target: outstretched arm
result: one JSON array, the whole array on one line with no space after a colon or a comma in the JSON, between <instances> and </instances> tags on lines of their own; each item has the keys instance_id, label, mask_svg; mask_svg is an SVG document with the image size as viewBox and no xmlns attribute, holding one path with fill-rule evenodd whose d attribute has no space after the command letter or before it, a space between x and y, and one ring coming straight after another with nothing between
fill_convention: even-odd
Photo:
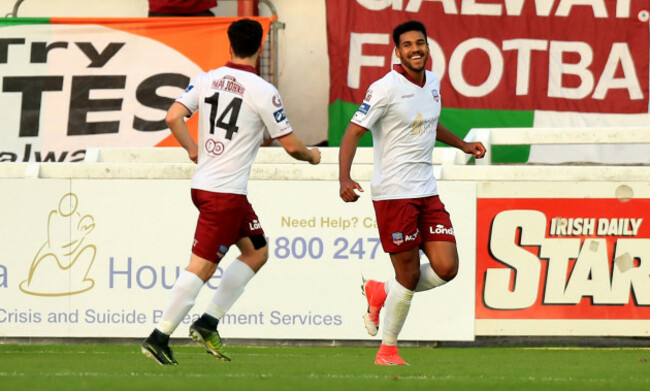
<instances>
[{"instance_id":1,"label":"outstretched arm","mask_svg":"<svg viewBox=\"0 0 650 391\"><path fill-rule=\"evenodd\" d=\"M459 149L468 154L472 154L473 158L482 158L485 154L486 150L484 146L481 142L466 142L457 136L452 132L442 125L443 124L438 123L436 140L446 144L450 146L455 147Z\"/></svg>"},{"instance_id":2,"label":"outstretched arm","mask_svg":"<svg viewBox=\"0 0 650 391\"><path fill-rule=\"evenodd\" d=\"M289 155L298 160L306 161L313 165L320 163L321 154L319 149L315 147L310 149L305 146L302 141L295 136L293 132L287 135L277 139L281 145Z\"/></svg>"},{"instance_id":3,"label":"outstretched arm","mask_svg":"<svg viewBox=\"0 0 650 391\"><path fill-rule=\"evenodd\" d=\"M184 118L192 113L183 105L177 102L174 102L168 111L165 120L172 133L181 146L187 150L189 158L194 162L197 163L198 149L196 142L193 140L185 123Z\"/></svg>"},{"instance_id":4,"label":"outstretched arm","mask_svg":"<svg viewBox=\"0 0 650 391\"><path fill-rule=\"evenodd\" d=\"M346 202L355 202L360 196L354 190L364 191L357 181L352 180L350 174L352 162L357 150L360 138L366 133L367 129L350 122L341 141L339 152L339 169L340 197Z\"/></svg>"}]
</instances>

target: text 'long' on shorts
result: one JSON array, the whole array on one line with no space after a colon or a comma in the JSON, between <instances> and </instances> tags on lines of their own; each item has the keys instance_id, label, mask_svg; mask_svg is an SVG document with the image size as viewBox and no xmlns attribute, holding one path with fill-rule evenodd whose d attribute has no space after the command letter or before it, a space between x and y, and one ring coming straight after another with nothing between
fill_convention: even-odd
<instances>
[{"instance_id":1,"label":"text 'long' on shorts","mask_svg":"<svg viewBox=\"0 0 650 391\"><path fill-rule=\"evenodd\" d=\"M191 189L192 199L199 212L199 216L196 229L192 251L195 255L215 263L220 261L232 245L242 238L258 235L265 235L260 223L252 206L245 195L226 193L219 193L196 189Z\"/></svg>"},{"instance_id":2,"label":"text 'long' on shorts","mask_svg":"<svg viewBox=\"0 0 650 391\"><path fill-rule=\"evenodd\" d=\"M424 241L441 241L456 242L453 228L450 217L438 195L426 197L416 198L372 201L376 214L381 243L385 252L390 253L406 251L418 246Z\"/></svg>"}]
</instances>

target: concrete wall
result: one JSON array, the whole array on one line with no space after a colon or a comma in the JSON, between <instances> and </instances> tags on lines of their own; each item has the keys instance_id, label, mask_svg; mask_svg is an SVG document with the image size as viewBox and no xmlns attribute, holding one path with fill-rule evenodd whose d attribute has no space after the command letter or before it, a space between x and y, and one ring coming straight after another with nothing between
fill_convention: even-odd
<instances>
[{"instance_id":1,"label":"concrete wall","mask_svg":"<svg viewBox=\"0 0 650 391\"><path fill-rule=\"evenodd\" d=\"M281 22L285 23L285 29L279 31L279 89L284 101L287 114L297 134L308 144L315 144L327 139L327 109L329 89L329 66L327 48L325 2L321 0L272 0ZM148 0L26 0L19 6L18 17L147 17L148 7ZM219 0L219 5L212 9L217 16L237 16L237 2L232 0ZM0 15L5 16L13 11L15 0L0 0ZM260 12L262 16L271 16L270 8L260 3Z\"/></svg>"},{"instance_id":2,"label":"concrete wall","mask_svg":"<svg viewBox=\"0 0 650 391\"><path fill-rule=\"evenodd\" d=\"M279 19L287 25L279 34L279 89L284 101L287 113L296 132L306 143L313 144L327 139L329 82L329 61L327 45L325 0L276 0L272 2L276 5Z\"/></svg>"}]
</instances>

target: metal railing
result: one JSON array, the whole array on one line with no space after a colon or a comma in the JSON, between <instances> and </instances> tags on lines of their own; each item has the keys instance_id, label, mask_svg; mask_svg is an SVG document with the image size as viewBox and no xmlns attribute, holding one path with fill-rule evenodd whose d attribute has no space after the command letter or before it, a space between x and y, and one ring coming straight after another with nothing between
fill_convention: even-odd
<instances>
[{"instance_id":1,"label":"metal railing","mask_svg":"<svg viewBox=\"0 0 650 391\"><path fill-rule=\"evenodd\" d=\"M267 0L260 0L258 1L268 7L274 19L272 21L267 39L268 46L266 44L261 60L261 68L266 62L268 65L268 69L266 73L262 73L262 77L277 87L278 86L279 72L279 59L278 30L285 29L285 23L279 21L278 17L277 10L271 1ZM265 53L268 48L269 52L265 54Z\"/></svg>"},{"instance_id":2,"label":"metal railing","mask_svg":"<svg viewBox=\"0 0 650 391\"><path fill-rule=\"evenodd\" d=\"M17 17L18 10L20 6L23 2L25 0L17 0L15 4L11 13L6 14L6 17Z\"/></svg>"}]
</instances>

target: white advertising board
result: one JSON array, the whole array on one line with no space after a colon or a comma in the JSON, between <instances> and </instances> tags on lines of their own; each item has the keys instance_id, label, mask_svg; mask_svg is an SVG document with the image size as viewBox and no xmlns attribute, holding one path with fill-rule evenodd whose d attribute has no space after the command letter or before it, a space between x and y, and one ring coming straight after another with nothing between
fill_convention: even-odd
<instances>
[{"instance_id":1,"label":"white advertising board","mask_svg":"<svg viewBox=\"0 0 650 391\"><path fill-rule=\"evenodd\" d=\"M145 337L157 323L176 277L189 260L197 213L190 199L189 180L87 179L2 179L0 208L0 337ZM269 241L269 261L248 285L245 292L222 321L219 331L227 338L314 339L370 339L361 322L366 303L360 288L362 275L368 278L387 279L393 276L392 267L378 240L368 183L361 183L368 190L356 204L345 204L338 198L338 183L333 181L252 181L249 185L249 198L259 217ZM455 227L461 262L459 274L451 283L431 291L415 294L409 317L400 336L404 340L472 340L474 336L474 317L476 189L474 183L440 182L439 188ZM215 275L200 292L195 306L173 336L185 337L189 323L203 312L218 285L221 273L239 252L234 246L224 259Z\"/></svg>"}]
</instances>

